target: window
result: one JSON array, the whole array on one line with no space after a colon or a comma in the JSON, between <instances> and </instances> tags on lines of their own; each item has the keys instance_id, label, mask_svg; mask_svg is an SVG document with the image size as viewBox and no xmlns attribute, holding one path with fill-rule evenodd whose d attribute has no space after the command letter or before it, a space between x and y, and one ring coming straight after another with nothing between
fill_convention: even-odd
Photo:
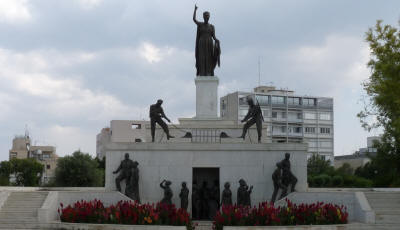
<instances>
[{"instance_id":1,"label":"window","mask_svg":"<svg viewBox=\"0 0 400 230\"><path fill-rule=\"evenodd\" d=\"M332 146L332 142L328 141L322 141L319 143L321 148L331 148Z\"/></svg>"},{"instance_id":2,"label":"window","mask_svg":"<svg viewBox=\"0 0 400 230\"><path fill-rule=\"evenodd\" d=\"M273 111L272 114L272 118L277 118L277 112Z\"/></svg>"},{"instance_id":3,"label":"window","mask_svg":"<svg viewBox=\"0 0 400 230\"><path fill-rule=\"evenodd\" d=\"M329 113L320 113L319 115L319 119L322 120L331 120L331 114Z\"/></svg>"},{"instance_id":4,"label":"window","mask_svg":"<svg viewBox=\"0 0 400 230\"><path fill-rule=\"evenodd\" d=\"M323 134L330 134L330 128L321 127L320 129L320 133Z\"/></svg>"},{"instance_id":5,"label":"window","mask_svg":"<svg viewBox=\"0 0 400 230\"><path fill-rule=\"evenodd\" d=\"M301 127L294 127L294 133L301 133L302 132L301 129L302 131Z\"/></svg>"},{"instance_id":6,"label":"window","mask_svg":"<svg viewBox=\"0 0 400 230\"><path fill-rule=\"evenodd\" d=\"M302 101L304 106L315 106L315 98L303 98L303 99Z\"/></svg>"},{"instance_id":7,"label":"window","mask_svg":"<svg viewBox=\"0 0 400 230\"><path fill-rule=\"evenodd\" d=\"M241 117L245 117L247 115L248 109L240 109L239 112L239 116Z\"/></svg>"},{"instance_id":8,"label":"window","mask_svg":"<svg viewBox=\"0 0 400 230\"><path fill-rule=\"evenodd\" d=\"M248 105L247 101L247 97L251 95L239 95L239 105Z\"/></svg>"},{"instance_id":9,"label":"window","mask_svg":"<svg viewBox=\"0 0 400 230\"><path fill-rule=\"evenodd\" d=\"M224 100L223 99L221 104L223 105L221 106L223 111L224 110L226 109L226 101Z\"/></svg>"},{"instance_id":10,"label":"window","mask_svg":"<svg viewBox=\"0 0 400 230\"><path fill-rule=\"evenodd\" d=\"M17 158L17 153L15 152L11 152L10 154L10 158L13 159L13 158Z\"/></svg>"},{"instance_id":11,"label":"window","mask_svg":"<svg viewBox=\"0 0 400 230\"><path fill-rule=\"evenodd\" d=\"M297 119L302 119L302 113L297 113Z\"/></svg>"},{"instance_id":12,"label":"window","mask_svg":"<svg viewBox=\"0 0 400 230\"><path fill-rule=\"evenodd\" d=\"M287 116L286 117L286 112L282 112L282 118L286 118Z\"/></svg>"},{"instance_id":13,"label":"window","mask_svg":"<svg viewBox=\"0 0 400 230\"><path fill-rule=\"evenodd\" d=\"M268 110L262 110L262 113L264 117L268 117L269 115L268 111L269 112Z\"/></svg>"},{"instance_id":14,"label":"window","mask_svg":"<svg viewBox=\"0 0 400 230\"><path fill-rule=\"evenodd\" d=\"M284 101L284 97L282 96L272 96L272 104L285 104Z\"/></svg>"},{"instance_id":15,"label":"window","mask_svg":"<svg viewBox=\"0 0 400 230\"><path fill-rule=\"evenodd\" d=\"M141 129L141 124L132 124L132 129Z\"/></svg>"},{"instance_id":16,"label":"window","mask_svg":"<svg viewBox=\"0 0 400 230\"><path fill-rule=\"evenodd\" d=\"M278 133L278 134L282 133L286 133L286 129L285 126L273 126L272 128L272 132L274 133Z\"/></svg>"},{"instance_id":17,"label":"window","mask_svg":"<svg viewBox=\"0 0 400 230\"><path fill-rule=\"evenodd\" d=\"M316 119L316 114L314 113L309 112L305 112L304 115L304 119Z\"/></svg>"},{"instance_id":18,"label":"window","mask_svg":"<svg viewBox=\"0 0 400 230\"><path fill-rule=\"evenodd\" d=\"M50 165L46 165L46 168L49 169L52 167Z\"/></svg>"},{"instance_id":19,"label":"window","mask_svg":"<svg viewBox=\"0 0 400 230\"><path fill-rule=\"evenodd\" d=\"M300 98L296 97L288 97L287 100L288 100L288 104L291 105L300 105Z\"/></svg>"},{"instance_id":20,"label":"window","mask_svg":"<svg viewBox=\"0 0 400 230\"><path fill-rule=\"evenodd\" d=\"M305 132L308 133L315 133L315 127L305 127Z\"/></svg>"},{"instance_id":21,"label":"window","mask_svg":"<svg viewBox=\"0 0 400 230\"><path fill-rule=\"evenodd\" d=\"M308 144L309 148L316 148L317 146L317 142L313 141L309 141Z\"/></svg>"},{"instance_id":22,"label":"window","mask_svg":"<svg viewBox=\"0 0 400 230\"><path fill-rule=\"evenodd\" d=\"M256 95L256 100L255 102L256 104L259 103L259 105L268 105L269 103L269 97L266 95Z\"/></svg>"}]
</instances>

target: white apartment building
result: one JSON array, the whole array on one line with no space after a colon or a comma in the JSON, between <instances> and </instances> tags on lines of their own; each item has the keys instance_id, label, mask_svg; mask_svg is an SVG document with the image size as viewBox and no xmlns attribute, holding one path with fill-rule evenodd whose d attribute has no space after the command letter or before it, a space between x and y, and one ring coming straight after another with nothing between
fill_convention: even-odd
<instances>
[{"instance_id":1,"label":"white apartment building","mask_svg":"<svg viewBox=\"0 0 400 230\"><path fill-rule=\"evenodd\" d=\"M272 143L301 142L308 143L308 150L309 156L312 154L318 154L329 160L333 163L334 159L334 127L333 98L305 96L294 95L294 91L286 90L279 90L271 86L259 86L254 89L254 92L235 92L227 95L220 98L220 117L225 120L233 120L239 122L244 118L248 110L247 97L252 97L255 102L259 104L262 110L264 119L264 126L267 130L267 136L262 138Z\"/></svg>"}]
</instances>

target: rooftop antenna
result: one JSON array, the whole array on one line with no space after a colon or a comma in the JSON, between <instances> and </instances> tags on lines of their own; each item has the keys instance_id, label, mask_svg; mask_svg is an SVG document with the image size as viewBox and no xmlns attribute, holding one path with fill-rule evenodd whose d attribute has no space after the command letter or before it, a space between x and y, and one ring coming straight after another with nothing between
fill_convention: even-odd
<instances>
[{"instance_id":1,"label":"rooftop antenna","mask_svg":"<svg viewBox=\"0 0 400 230\"><path fill-rule=\"evenodd\" d=\"M25 138L28 138L29 140L29 133L28 126L29 125L25 124Z\"/></svg>"},{"instance_id":2,"label":"rooftop antenna","mask_svg":"<svg viewBox=\"0 0 400 230\"><path fill-rule=\"evenodd\" d=\"M261 82L260 84L261 78L260 63L260 61L261 57L259 55L258 60L258 86L261 86Z\"/></svg>"}]
</instances>

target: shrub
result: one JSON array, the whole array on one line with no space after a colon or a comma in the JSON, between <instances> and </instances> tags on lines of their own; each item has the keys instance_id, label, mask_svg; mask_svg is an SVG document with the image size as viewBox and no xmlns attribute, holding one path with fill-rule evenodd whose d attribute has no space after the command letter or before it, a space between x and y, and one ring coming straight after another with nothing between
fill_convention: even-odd
<instances>
[{"instance_id":1,"label":"shrub","mask_svg":"<svg viewBox=\"0 0 400 230\"><path fill-rule=\"evenodd\" d=\"M274 207L274 205L266 202L259 204L258 208L254 208L239 206L223 206L221 210L217 212L214 221L214 229L218 230L222 230L224 226L251 226L296 225L315 225L338 224L343 224L347 223L348 214L345 207L331 204L326 204L319 202L312 204L303 204L297 205L286 199L287 206L281 207Z\"/></svg>"},{"instance_id":2,"label":"shrub","mask_svg":"<svg viewBox=\"0 0 400 230\"><path fill-rule=\"evenodd\" d=\"M317 177L316 175L313 179L313 182L315 187L322 187L324 184L324 180L323 176L319 175Z\"/></svg>"},{"instance_id":3,"label":"shrub","mask_svg":"<svg viewBox=\"0 0 400 230\"><path fill-rule=\"evenodd\" d=\"M152 204L140 204L136 202L128 201L119 201L116 205L112 205L108 207L104 207L103 203L99 200L88 201L79 201L72 205L69 205L64 208L62 203L60 204L61 208L58 211L62 222L83 223L112 224L146 225L162 225L185 226L190 230L194 228L191 221L189 213L183 209L178 209L173 205L169 205L158 203L156 205Z\"/></svg>"},{"instance_id":4,"label":"shrub","mask_svg":"<svg viewBox=\"0 0 400 230\"><path fill-rule=\"evenodd\" d=\"M355 187L362 188L368 187L372 187L373 183L371 180L359 177L355 177L354 183Z\"/></svg>"},{"instance_id":5,"label":"shrub","mask_svg":"<svg viewBox=\"0 0 400 230\"><path fill-rule=\"evenodd\" d=\"M314 187L314 177L312 176L308 176L307 179L308 184L310 187Z\"/></svg>"},{"instance_id":6,"label":"shrub","mask_svg":"<svg viewBox=\"0 0 400 230\"><path fill-rule=\"evenodd\" d=\"M343 180L342 176L336 175L332 177L332 183L333 187L341 187L343 184Z\"/></svg>"},{"instance_id":7,"label":"shrub","mask_svg":"<svg viewBox=\"0 0 400 230\"><path fill-rule=\"evenodd\" d=\"M331 180L332 182L331 176L324 174L321 175L321 176L323 179L323 185L324 187L328 187L331 186Z\"/></svg>"}]
</instances>

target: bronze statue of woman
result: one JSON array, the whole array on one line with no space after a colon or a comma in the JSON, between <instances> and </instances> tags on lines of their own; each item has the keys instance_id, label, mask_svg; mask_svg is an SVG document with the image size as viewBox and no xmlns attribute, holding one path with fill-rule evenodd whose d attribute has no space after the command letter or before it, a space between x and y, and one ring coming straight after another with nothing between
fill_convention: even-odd
<instances>
[{"instance_id":1,"label":"bronze statue of woman","mask_svg":"<svg viewBox=\"0 0 400 230\"><path fill-rule=\"evenodd\" d=\"M200 22L196 20L196 12L198 8L196 4L195 6L193 16L193 20L197 26L196 44L195 51L197 76L214 76L214 70L217 64L220 66L220 53L221 53L219 40L215 36L215 29L213 25L208 22L211 14L207 11L204 12L203 15L204 22Z\"/></svg>"}]
</instances>

